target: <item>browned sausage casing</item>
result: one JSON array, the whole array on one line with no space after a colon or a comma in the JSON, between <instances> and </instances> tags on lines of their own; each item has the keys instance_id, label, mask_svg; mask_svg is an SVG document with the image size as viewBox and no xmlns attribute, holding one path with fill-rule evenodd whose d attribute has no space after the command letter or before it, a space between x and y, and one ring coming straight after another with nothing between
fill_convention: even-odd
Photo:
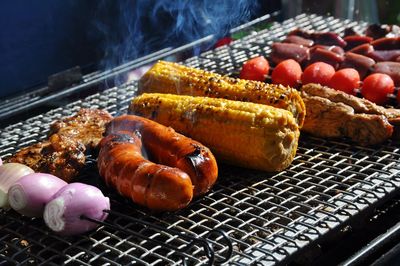
<instances>
[{"instance_id":1,"label":"browned sausage casing","mask_svg":"<svg viewBox=\"0 0 400 266\"><path fill-rule=\"evenodd\" d=\"M131 197L133 201L152 209L159 210L172 210L179 209L187 205L191 198L190 191L196 196L206 193L216 181L218 174L218 168L214 157L208 148L199 143L176 132L172 129L147 119L132 115L125 115L113 119L106 128L106 136L101 142L98 163L100 175L104 177L107 183L113 186L123 195ZM162 165L155 164L145 159L142 149L142 143L147 156L153 161ZM156 183L157 187L153 187Z\"/></svg>"}]
</instances>

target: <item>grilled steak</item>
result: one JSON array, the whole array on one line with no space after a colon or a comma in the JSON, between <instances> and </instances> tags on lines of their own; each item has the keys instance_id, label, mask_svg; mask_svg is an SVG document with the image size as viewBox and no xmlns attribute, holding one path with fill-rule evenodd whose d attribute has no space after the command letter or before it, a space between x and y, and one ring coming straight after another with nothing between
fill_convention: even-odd
<instances>
[{"instance_id":1,"label":"grilled steak","mask_svg":"<svg viewBox=\"0 0 400 266\"><path fill-rule=\"evenodd\" d=\"M112 118L108 112L102 110L92 109L81 109L76 115L57 121L51 125L48 139L42 142L23 148L13 156L6 161L11 162L16 162L24 164L30 167L37 172L41 172L50 173L68 182L70 182L79 172L85 164L87 154L94 151L102 137L106 125Z\"/></svg>"},{"instance_id":2,"label":"grilled steak","mask_svg":"<svg viewBox=\"0 0 400 266\"><path fill-rule=\"evenodd\" d=\"M388 109L376 105L368 100L359 98L330 88L314 84L308 84L302 87L302 97L306 106L306 118L302 130L316 136L323 137L347 137L362 145L372 145L381 143L393 136L393 129L397 131L400 125L400 110L396 109Z\"/></svg>"}]
</instances>

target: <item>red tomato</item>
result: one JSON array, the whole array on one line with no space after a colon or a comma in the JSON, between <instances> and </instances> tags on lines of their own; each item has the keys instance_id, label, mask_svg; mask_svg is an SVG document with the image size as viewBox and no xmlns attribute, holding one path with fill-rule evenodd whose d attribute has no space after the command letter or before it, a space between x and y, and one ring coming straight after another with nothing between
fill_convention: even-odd
<instances>
[{"instance_id":1,"label":"red tomato","mask_svg":"<svg viewBox=\"0 0 400 266\"><path fill-rule=\"evenodd\" d=\"M229 37L225 37L220 39L215 43L214 47L216 48L226 45L230 44L233 40L233 39Z\"/></svg>"},{"instance_id":2,"label":"red tomato","mask_svg":"<svg viewBox=\"0 0 400 266\"><path fill-rule=\"evenodd\" d=\"M332 77L328 84L330 87L344 92L352 95L356 95L354 89L359 87L360 77L358 71L352 68L343 68L345 69L338 70Z\"/></svg>"},{"instance_id":3,"label":"red tomato","mask_svg":"<svg viewBox=\"0 0 400 266\"><path fill-rule=\"evenodd\" d=\"M264 81L267 74L268 74L269 70L270 67L268 61L262 56L260 56L249 60L245 62L240 73L240 78L243 79L260 81Z\"/></svg>"},{"instance_id":4,"label":"red tomato","mask_svg":"<svg viewBox=\"0 0 400 266\"><path fill-rule=\"evenodd\" d=\"M277 65L273 71L271 76L272 80L272 83L277 84L281 84L287 86L296 87L301 79L302 71L301 67L298 62L292 59L288 59L281 62Z\"/></svg>"},{"instance_id":5,"label":"red tomato","mask_svg":"<svg viewBox=\"0 0 400 266\"><path fill-rule=\"evenodd\" d=\"M330 65L326 63L322 62L317 62L308 66L304 71L302 77L302 82L303 84L314 83L318 83L322 85L328 85L329 82L332 77L335 73L335 69Z\"/></svg>"},{"instance_id":6,"label":"red tomato","mask_svg":"<svg viewBox=\"0 0 400 266\"><path fill-rule=\"evenodd\" d=\"M377 104L382 105L386 103L388 99L386 94L390 94L394 92L394 83L392 79L389 75L380 73L375 73L368 76L364 79L361 92L364 97L369 100Z\"/></svg>"}]
</instances>

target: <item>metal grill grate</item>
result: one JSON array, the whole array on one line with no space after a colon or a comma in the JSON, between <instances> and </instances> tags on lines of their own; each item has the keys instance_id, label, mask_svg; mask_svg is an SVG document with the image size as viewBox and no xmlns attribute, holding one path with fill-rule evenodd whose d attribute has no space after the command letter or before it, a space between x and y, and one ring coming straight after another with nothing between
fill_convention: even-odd
<instances>
[{"instance_id":1,"label":"metal grill grate","mask_svg":"<svg viewBox=\"0 0 400 266\"><path fill-rule=\"evenodd\" d=\"M390 141L381 146L369 148L357 146L344 140L330 141L303 135L300 141L298 152L293 164L286 170L274 175L262 172L221 165L219 180L210 193L192 203L187 209L174 213L155 215L134 205L105 188L99 179L93 165L88 164L88 169L80 179L84 182L93 182L112 198L112 209L163 227L201 236L216 228L226 231L233 241L234 251L229 264L243 265L261 261L267 264L290 260L313 243L321 241L331 233L343 228L350 221L360 219L361 215L373 210L374 207L400 191L400 148ZM117 265L135 262L148 265L181 263L179 254L159 244L104 226L86 235L70 238L62 238L48 231L41 220L22 217L13 212L0 212L0 259L7 263L84 265L99 264ZM269 55L271 41L281 39L287 32L297 27L313 30L330 30L342 32L348 25L360 30L365 24L312 15L301 15L281 23L273 24L271 28L246 37L234 43L186 60L184 64L221 73L234 74L246 59L260 54ZM0 156L8 156L21 147L31 144L45 137L50 122L71 115L82 107L107 109L114 115L125 112L137 88L135 82L117 88L113 88L38 116L8 127L1 132ZM134 223L123 217L110 216L107 222L139 233L152 239L178 247L184 245L185 241L175 235ZM202 264L208 261L201 246L195 246L186 252L190 264ZM215 249L219 252L226 252L228 248L215 239Z\"/></svg>"}]
</instances>

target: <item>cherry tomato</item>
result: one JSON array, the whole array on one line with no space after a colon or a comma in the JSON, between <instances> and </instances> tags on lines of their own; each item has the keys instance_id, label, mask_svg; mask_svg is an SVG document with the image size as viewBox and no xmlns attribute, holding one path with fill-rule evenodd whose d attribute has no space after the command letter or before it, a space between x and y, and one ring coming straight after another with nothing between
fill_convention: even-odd
<instances>
[{"instance_id":1,"label":"cherry tomato","mask_svg":"<svg viewBox=\"0 0 400 266\"><path fill-rule=\"evenodd\" d=\"M281 84L287 86L296 87L301 79L302 71L301 67L299 63L292 59L288 59L279 63L272 72L271 79L272 77L272 83L277 84Z\"/></svg>"},{"instance_id":2,"label":"cherry tomato","mask_svg":"<svg viewBox=\"0 0 400 266\"><path fill-rule=\"evenodd\" d=\"M215 43L214 47L216 48L226 45L230 44L233 40L232 38L228 37L224 37L220 39Z\"/></svg>"},{"instance_id":3,"label":"cherry tomato","mask_svg":"<svg viewBox=\"0 0 400 266\"><path fill-rule=\"evenodd\" d=\"M270 67L268 61L262 56L260 56L249 60L245 62L240 73L240 78L243 79L260 81L264 81L267 74L268 74L269 70Z\"/></svg>"},{"instance_id":4,"label":"cherry tomato","mask_svg":"<svg viewBox=\"0 0 400 266\"><path fill-rule=\"evenodd\" d=\"M352 95L356 95L354 89L359 87L360 77L358 71L352 68L343 68L345 69L338 70L332 77L328 84L329 86L330 87L344 92Z\"/></svg>"},{"instance_id":5,"label":"cherry tomato","mask_svg":"<svg viewBox=\"0 0 400 266\"><path fill-rule=\"evenodd\" d=\"M380 73L375 73L368 76L364 79L361 92L364 97L369 100L377 104L382 105L386 103L388 99L386 95L394 92L394 83L392 79L389 75Z\"/></svg>"},{"instance_id":6,"label":"cherry tomato","mask_svg":"<svg viewBox=\"0 0 400 266\"><path fill-rule=\"evenodd\" d=\"M322 85L328 85L329 82L332 77L335 73L335 69L330 65L326 63L322 62L317 62L308 66L304 71L302 77L302 82L303 84L314 83L318 83Z\"/></svg>"}]
</instances>

